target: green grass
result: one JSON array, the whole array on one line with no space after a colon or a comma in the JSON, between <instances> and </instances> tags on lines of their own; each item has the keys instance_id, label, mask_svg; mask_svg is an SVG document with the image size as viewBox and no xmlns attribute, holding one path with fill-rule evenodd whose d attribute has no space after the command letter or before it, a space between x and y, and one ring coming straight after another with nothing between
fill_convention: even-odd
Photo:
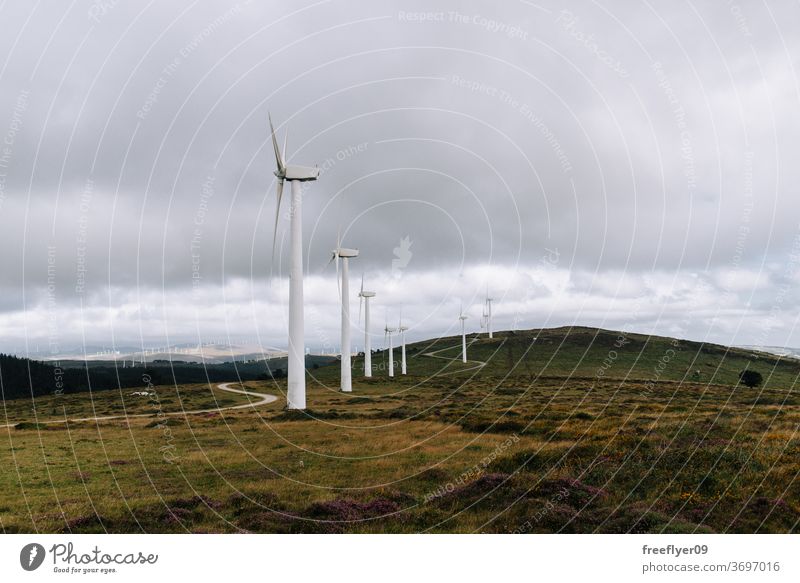
<instances>
[{"instance_id":1,"label":"green grass","mask_svg":"<svg viewBox=\"0 0 800 583\"><path fill-rule=\"evenodd\" d=\"M368 381L355 374L353 395L338 393L338 366L312 370L306 413L282 411L284 400L254 409L161 420L157 417L36 427L29 400L5 403L18 425L6 431L0 453L0 528L9 532L792 532L800 520L800 448L796 382L798 362L720 347L637 336L619 347L616 333L584 329L499 333L494 340L480 339L470 346L470 358L487 362L485 367L458 372L476 365L424 357L421 353L451 347L439 355L458 356L458 338L409 346L409 376L391 381L380 375ZM240 397L199 386L157 387L163 408L201 408L215 397L240 402ZM36 412L68 406L72 417L91 413L99 394L36 399ZM763 387L751 389L735 385L739 372L749 366L767 379ZM281 394L284 383L249 382L255 391ZM123 404L109 390L105 410ZM147 401L129 405L146 412ZM667 365L657 368L669 349Z\"/></svg>"}]
</instances>

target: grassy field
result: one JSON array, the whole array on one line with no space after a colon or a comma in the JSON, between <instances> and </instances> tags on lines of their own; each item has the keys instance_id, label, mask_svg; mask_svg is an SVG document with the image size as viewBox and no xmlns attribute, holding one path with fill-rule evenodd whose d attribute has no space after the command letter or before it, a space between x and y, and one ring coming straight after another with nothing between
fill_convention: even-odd
<instances>
[{"instance_id":1,"label":"grassy field","mask_svg":"<svg viewBox=\"0 0 800 583\"><path fill-rule=\"evenodd\" d=\"M130 390L35 399L37 420L96 415L153 411L153 417L36 426L30 399L6 402L7 422L0 448L0 527L5 532L704 532L797 532L800 518L800 410L796 387L800 362L716 346L588 329L574 328L497 334L494 340L470 338L470 363L458 362L458 337L409 346L409 376L389 381L382 372L370 381L360 378L361 360L354 362L354 393L338 393L338 366L313 369L306 413L282 411L284 399L255 409L165 418L156 413L244 403L249 397L212 390L208 386L154 387L152 397L131 397ZM761 372L766 382L756 389L737 385L738 373L747 368ZM255 392L282 394L283 383L247 382ZM379 369L386 366L385 353L373 359Z\"/></svg>"}]
</instances>

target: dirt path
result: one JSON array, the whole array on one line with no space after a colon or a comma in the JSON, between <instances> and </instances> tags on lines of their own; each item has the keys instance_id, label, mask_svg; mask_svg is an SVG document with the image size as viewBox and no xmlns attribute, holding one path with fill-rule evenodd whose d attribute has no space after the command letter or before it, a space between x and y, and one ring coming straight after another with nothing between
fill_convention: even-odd
<instances>
[{"instance_id":1,"label":"dirt path","mask_svg":"<svg viewBox=\"0 0 800 583\"><path fill-rule=\"evenodd\" d=\"M468 359L467 363L475 363L475 365L464 368L458 370L445 373L440 373L435 376L444 376L453 374L457 374L469 371L483 368L487 363L483 361L472 360ZM444 356L439 356L438 353L446 350L450 350L455 347L447 347L430 352L422 353L422 356L444 359L450 361L454 361L461 362L461 354L460 349L458 355L456 358L452 358ZM468 348L475 341L473 340L468 344ZM459 349L461 348L461 345L457 345Z\"/></svg>"},{"instance_id":2,"label":"dirt path","mask_svg":"<svg viewBox=\"0 0 800 583\"><path fill-rule=\"evenodd\" d=\"M239 384L230 382L218 384L217 388L223 391L253 396L259 398L259 400L243 404L224 407L185 411L163 413L164 416L184 416L197 414L212 413L235 410L247 409L274 402L279 398L273 395L258 393L241 389L235 389L230 387L231 384ZM156 413L153 412L149 413L129 414L65 419L40 421L36 422L41 425L63 424L71 422L104 421L122 419L155 417ZM0 428L14 427L17 423L1 424Z\"/></svg>"}]
</instances>

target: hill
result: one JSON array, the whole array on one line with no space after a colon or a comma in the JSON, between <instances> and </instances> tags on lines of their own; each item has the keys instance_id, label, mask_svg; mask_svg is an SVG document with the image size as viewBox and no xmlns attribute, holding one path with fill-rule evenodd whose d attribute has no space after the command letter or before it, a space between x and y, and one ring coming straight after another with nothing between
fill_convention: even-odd
<instances>
[{"instance_id":1,"label":"hill","mask_svg":"<svg viewBox=\"0 0 800 583\"><path fill-rule=\"evenodd\" d=\"M594 381L612 379L643 383L663 381L689 382L706 384L737 385L740 371L747 369L759 371L764 377L766 386L794 386L800 373L800 360L758 351L679 339L583 327L560 327L562 328L496 332L491 340L484 334L468 334L468 356L471 361L486 363L477 370L473 362L463 366L459 361L461 338L457 336L408 344L409 374L420 376L452 372L471 367L482 378L537 380L549 378L569 380ZM388 367L388 350L377 351L372 362L383 374ZM354 372L363 371L363 360L359 357L354 365ZM399 350L395 349L394 358L399 360ZM431 352L438 358L426 357Z\"/></svg>"},{"instance_id":2,"label":"hill","mask_svg":"<svg viewBox=\"0 0 800 583\"><path fill-rule=\"evenodd\" d=\"M6 404L8 446L0 447L0 466L16 469L0 475L0 525L4 532L495 532L653 533L728 532L796 532L800 523L800 402L796 392L797 361L726 347L582 328L503 332L493 339L470 337L470 363L458 360L459 337L409 345L409 376L385 377L386 352L375 354L376 376L364 380L355 362L352 394L339 393L337 365L309 370L308 411L284 411L286 379L248 382L248 390L279 396L276 402L247 408L248 397L210 389L208 385L151 387L146 397L127 391L36 398L34 412L24 398ZM164 418L160 414L212 407L216 404L244 404L246 408ZM763 373L765 384L753 388L737 384L738 373L746 367ZM152 417L86 420L96 414L123 415L131 411Z\"/></svg>"}]
</instances>

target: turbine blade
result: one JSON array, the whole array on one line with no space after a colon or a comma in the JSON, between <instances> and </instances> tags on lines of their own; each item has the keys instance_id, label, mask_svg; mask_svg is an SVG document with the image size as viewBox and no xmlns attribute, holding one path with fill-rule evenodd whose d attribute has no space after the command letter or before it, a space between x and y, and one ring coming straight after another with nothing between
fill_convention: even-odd
<instances>
[{"instance_id":1,"label":"turbine blade","mask_svg":"<svg viewBox=\"0 0 800 583\"><path fill-rule=\"evenodd\" d=\"M287 126L286 132L284 136L284 140L283 149L280 154L281 154L281 161L285 170L285 168L286 163L285 162L285 158L287 150L288 136L288 128Z\"/></svg>"},{"instance_id":2,"label":"turbine blade","mask_svg":"<svg viewBox=\"0 0 800 583\"><path fill-rule=\"evenodd\" d=\"M273 236L272 257L272 262L274 265L274 260L276 244L277 232L278 224L280 213L280 209L282 197L283 185L283 180L279 178L277 182L277 191L276 212L275 219Z\"/></svg>"},{"instance_id":3,"label":"turbine blade","mask_svg":"<svg viewBox=\"0 0 800 583\"><path fill-rule=\"evenodd\" d=\"M363 301L364 303L364 297L360 295L359 310L359 316L358 321L359 325L361 324L361 320Z\"/></svg>"},{"instance_id":4,"label":"turbine blade","mask_svg":"<svg viewBox=\"0 0 800 583\"><path fill-rule=\"evenodd\" d=\"M362 271L361 285L360 289L360 293L363 293L364 289L364 275Z\"/></svg>"},{"instance_id":5,"label":"turbine blade","mask_svg":"<svg viewBox=\"0 0 800 583\"><path fill-rule=\"evenodd\" d=\"M342 283L340 274L339 265L340 258L338 252L335 255L336 263L337 291L339 296L340 304L342 299ZM338 251L338 247L337 250Z\"/></svg>"},{"instance_id":6,"label":"turbine blade","mask_svg":"<svg viewBox=\"0 0 800 583\"><path fill-rule=\"evenodd\" d=\"M271 132L272 141L278 169L280 173L285 173L285 164L277 142L277 140L273 124L271 118L271 114L268 113L268 115Z\"/></svg>"}]
</instances>

